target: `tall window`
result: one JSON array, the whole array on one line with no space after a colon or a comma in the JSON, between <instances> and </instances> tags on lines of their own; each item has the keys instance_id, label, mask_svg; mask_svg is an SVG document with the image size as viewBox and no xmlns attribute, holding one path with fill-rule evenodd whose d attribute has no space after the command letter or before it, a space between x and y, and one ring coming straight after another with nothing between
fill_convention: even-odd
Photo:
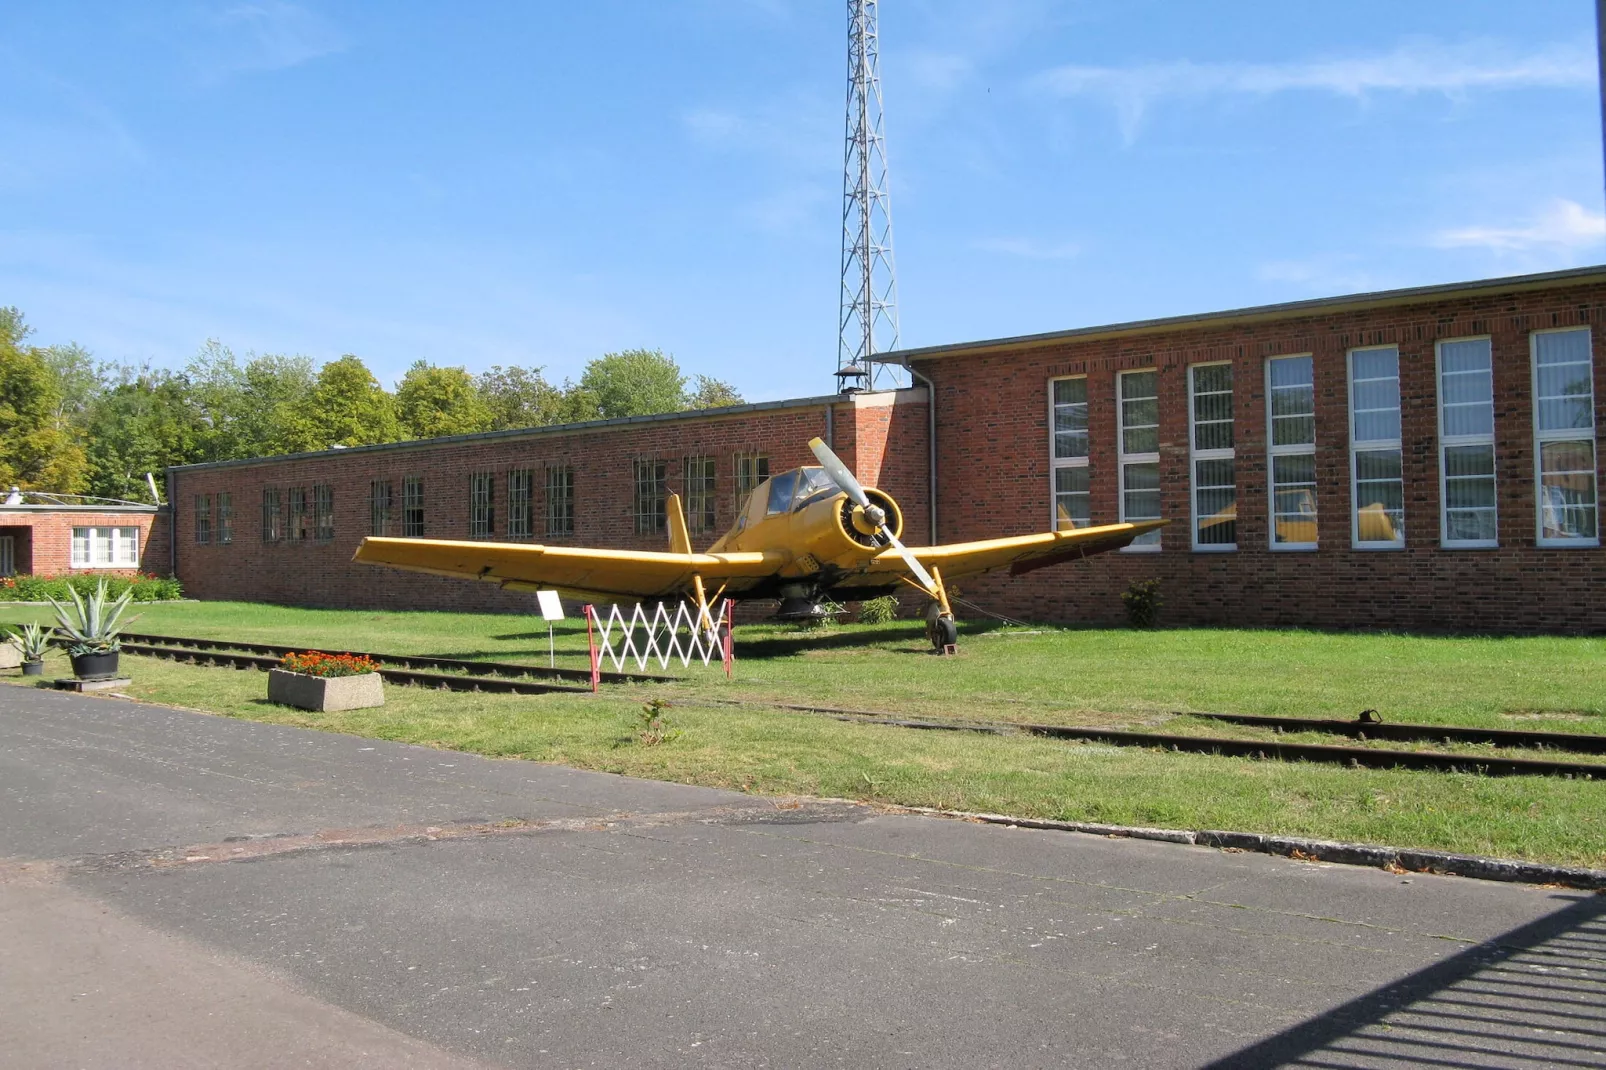
<instances>
[{"instance_id":1,"label":"tall window","mask_svg":"<svg viewBox=\"0 0 1606 1070\"><path fill-rule=\"evenodd\" d=\"M414 538L424 537L425 532L424 488L421 477L405 477L403 481L403 537Z\"/></svg>"},{"instance_id":2,"label":"tall window","mask_svg":"<svg viewBox=\"0 0 1606 1070\"><path fill-rule=\"evenodd\" d=\"M1224 551L1236 549L1236 497L1233 380L1233 369L1230 363L1192 365L1189 369L1190 389L1190 444L1192 471L1193 546L1195 550Z\"/></svg>"},{"instance_id":3,"label":"tall window","mask_svg":"<svg viewBox=\"0 0 1606 1070\"><path fill-rule=\"evenodd\" d=\"M1536 332L1532 338L1536 451L1538 455L1538 537L1541 546L1598 546L1596 467L1597 463L1593 392L1591 335L1588 328Z\"/></svg>"},{"instance_id":4,"label":"tall window","mask_svg":"<svg viewBox=\"0 0 1606 1070\"><path fill-rule=\"evenodd\" d=\"M494 474L487 472L471 474L470 496L469 534L471 538L489 538L494 536Z\"/></svg>"},{"instance_id":5,"label":"tall window","mask_svg":"<svg viewBox=\"0 0 1606 1070\"><path fill-rule=\"evenodd\" d=\"M288 539L292 541L305 541L310 535L308 496L305 488L291 488L288 493L289 501Z\"/></svg>"},{"instance_id":6,"label":"tall window","mask_svg":"<svg viewBox=\"0 0 1606 1070\"><path fill-rule=\"evenodd\" d=\"M1121 373L1118 378L1119 400L1119 427L1120 521L1125 522L1160 519L1160 504L1157 373L1153 370ZM1128 550L1160 550L1160 530L1156 529L1140 536L1129 545Z\"/></svg>"},{"instance_id":7,"label":"tall window","mask_svg":"<svg viewBox=\"0 0 1606 1070\"><path fill-rule=\"evenodd\" d=\"M216 496L216 541L220 544L231 544L233 535L232 526L232 492L219 492Z\"/></svg>"},{"instance_id":8,"label":"tall window","mask_svg":"<svg viewBox=\"0 0 1606 1070\"><path fill-rule=\"evenodd\" d=\"M564 537L574 535L575 478L573 469L566 466L550 466L546 469L545 506L546 536L551 537Z\"/></svg>"},{"instance_id":9,"label":"tall window","mask_svg":"<svg viewBox=\"0 0 1606 1070\"><path fill-rule=\"evenodd\" d=\"M212 514L211 509L211 497L207 495L196 495L194 499L195 507L195 541L199 544L205 544L211 541Z\"/></svg>"},{"instance_id":10,"label":"tall window","mask_svg":"<svg viewBox=\"0 0 1606 1070\"><path fill-rule=\"evenodd\" d=\"M70 567L77 569L110 568L137 568L139 563L139 529L135 527L73 527L71 540Z\"/></svg>"},{"instance_id":11,"label":"tall window","mask_svg":"<svg viewBox=\"0 0 1606 1070\"><path fill-rule=\"evenodd\" d=\"M283 532L281 516L281 491L277 488L264 488L262 493L261 530L262 542L275 543L283 539Z\"/></svg>"},{"instance_id":12,"label":"tall window","mask_svg":"<svg viewBox=\"0 0 1606 1070\"><path fill-rule=\"evenodd\" d=\"M1306 550L1317 548L1317 492L1315 466L1315 427L1313 359L1312 355L1271 358L1267 363L1269 429L1268 446L1271 483L1271 548L1278 550Z\"/></svg>"},{"instance_id":13,"label":"tall window","mask_svg":"<svg viewBox=\"0 0 1606 1070\"><path fill-rule=\"evenodd\" d=\"M1091 525L1087 383L1085 376L1051 380L1051 416L1052 428L1051 467L1053 483L1055 526L1087 527Z\"/></svg>"},{"instance_id":14,"label":"tall window","mask_svg":"<svg viewBox=\"0 0 1606 1070\"><path fill-rule=\"evenodd\" d=\"M704 533L713 531L716 525L715 504L715 460L711 457L687 457L684 461L684 482L688 527L690 531Z\"/></svg>"},{"instance_id":15,"label":"tall window","mask_svg":"<svg viewBox=\"0 0 1606 1070\"><path fill-rule=\"evenodd\" d=\"M533 472L529 469L515 469L508 472L507 534L511 537L528 537L532 535L532 502Z\"/></svg>"},{"instance_id":16,"label":"tall window","mask_svg":"<svg viewBox=\"0 0 1606 1070\"><path fill-rule=\"evenodd\" d=\"M334 537L334 508L333 487L329 484L322 484L312 487L313 531L314 538L320 541L331 541Z\"/></svg>"},{"instance_id":17,"label":"tall window","mask_svg":"<svg viewBox=\"0 0 1606 1070\"><path fill-rule=\"evenodd\" d=\"M754 453L737 453L734 458L735 484L735 511L740 514L745 508L748 496L758 486L769 478L769 459L766 455Z\"/></svg>"},{"instance_id":18,"label":"tall window","mask_svg":"<svg viewBox=\"0 0 1606 1070\"><path fill-rule=\"evenodd\" d=\"M1441 486L1441 543L1446 547L1493 547L1498 545L1497 523L1491 341L1486 338L1439 342L1437 352Z\"/></svg>"},{"instance_id":19,"label":"tall window","mask_svg":"<svg viewBox=\"0 0 1606 1070\"><path fill-rule=\"evenodd\" d=\"M1404 546L1404 523L1400 396L1397 346L1355 349L1349 353L1352 463L1352 539L1355 546L1363 548L1399 548Z\"/></svg>"},{"instance_id":20,"label":"tall window","mask_svg":"<svg viewBox=\"0 0 1606 1070\"><path fill-rule=\"evenodd\" d=\"M393 484L386 480L373 480L370 484L369 502L370 506L370 534L376 536L388 536L391 531L394 505L393 498Z\"/></svg>"},{"instance_id":21,"label":"tall window","mask_svg":"<svg viewBox=\"0 0 1606 1070\"><path fill-rule=\"evenodd\" d=\"M665 510L667 463L661 460L639 459L634 462L634 496L635 528L636 534L662 533L666 527Z\"/></svg>"}]
</instances>

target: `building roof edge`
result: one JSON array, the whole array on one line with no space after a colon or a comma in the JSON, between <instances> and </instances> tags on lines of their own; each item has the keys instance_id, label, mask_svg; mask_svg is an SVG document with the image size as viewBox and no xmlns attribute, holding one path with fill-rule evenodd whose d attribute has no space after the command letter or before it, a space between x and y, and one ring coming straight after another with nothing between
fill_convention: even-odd
<instances>
[{"instance_id":1,"label":"building roof edge","mask_svg":"<svg viewBox=\"0 0 1606 1070\"><path fill-rule=\"evenodd\" d=\"M1559 283L1579 284L1591 281L1606 281L1606 264L1548 272L1319 298L1204 313L1131 321L1058 331L888 351L867 357L871 362L906 364L911 361L979 354L1003 349L1049 345L1059 342L1161 332L1191 326L1226 325L1244 322L1292 318L1302 315L1403 304L1434 297L1473 296L1486 293L1513 292L1542 288Z\"/></svg>"}]
</instances>

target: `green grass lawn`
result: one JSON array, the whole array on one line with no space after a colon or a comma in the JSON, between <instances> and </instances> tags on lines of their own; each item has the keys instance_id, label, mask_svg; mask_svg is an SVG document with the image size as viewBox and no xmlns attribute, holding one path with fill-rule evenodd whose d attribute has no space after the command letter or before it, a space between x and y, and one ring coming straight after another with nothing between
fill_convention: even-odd
<instances>
[{"instance_id":1,"label":"green grass lawn","mask_svg":"<svg viewBox=\"0 0 1606 1070\"><path fill-rule=\"evenodd\" d=\"M671 684L610 687L601 695L505 696L390 687L383 709L321 715L268 705L262 674L128 658L137 697L232 716L768 794L812 794L1072 820L1287 833L1606 867L1606 782L1527 777L1495 778L1243 760L970 733L935 733L843 722L762 705L775 702L808 703L909 714L1144 726L1166 724L1170 711L1203 710L1351 717L1362 708L1379 708L1389 720L1606 732L1606 640L1574 638L1493 639L1331 634L1298 631L967 629L958 658L931 657L917 627L899 624L867 628L845 626L809 633L768 625L738 628L736 679L699 668ZM220 603L144 606L136 631L248 640L334 650L355 649L545 663L547 635L539 621L500 615L345 612ZM644 700L667 698L677 739L654 747L638 742L629 725ZM560 661L584 666L584 629L560 631ZM29 607L0 605L0 622L44 618ZM1200 730L1185 717L1165 730Z\"/></svg>"}]
</instances>

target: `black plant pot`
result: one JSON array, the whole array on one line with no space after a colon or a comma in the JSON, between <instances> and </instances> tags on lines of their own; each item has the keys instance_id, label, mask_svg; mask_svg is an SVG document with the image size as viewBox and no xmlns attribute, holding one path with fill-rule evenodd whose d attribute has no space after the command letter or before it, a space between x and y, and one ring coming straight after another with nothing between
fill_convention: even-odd
<instances>
[{"instance_id":1,"label":"black plant pot","mask_svg":"<svg viewBox=\"0 0 1606 1070\"><path fill-rule=\"evenodd\" d=\"M114 651L105 653L92 653L71 655L70 659L75 677L82 680L97 680L114 678L117 673L120 652Z\"/></svg>"},{"instance_id":2,"label":"black plant pot","mask_svg":"<svg viewBox=\"0 0 1606 1070\"><path fill-rule=\"evenodd\" d=\"M42 659L38 660L26 660L22 662L22 676L42 676L44 663Z\"/></svg>"}]
</instances>

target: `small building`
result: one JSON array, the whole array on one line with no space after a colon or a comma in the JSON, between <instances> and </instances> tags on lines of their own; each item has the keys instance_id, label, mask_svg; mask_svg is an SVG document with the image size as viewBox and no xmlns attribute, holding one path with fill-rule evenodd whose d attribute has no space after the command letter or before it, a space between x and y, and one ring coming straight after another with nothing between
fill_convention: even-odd
<instances>
[{"instance_id":1,"label":"small building","mask_svg":"<svg viewBox=\"0 0 1606 1070\"><path fill-rule=\"evenodd\" d=\"M0 577L29 574L53 576L71 573L168 571L168 542L164 506L76 495L26 491L14 487L0 499Z\"/></svg>"},{"instance_id":2,"label":"small building","mask_svg":"<svg viewBox=\"0 0 1606 1070\"><path fill-rule=\"evenodd\" d=\"M1120 594L1135 580L1160 579L1165 623L1606 634L1606 556L1598 532L1600 400L1606 393L1599 324L1606 315L1606 266L976 341L876 355L911 368L914 388L181 467L167 473L174 529L169 568L194 596L336 606L529 610L532 599L488 586L352 564L354 547L368 534L663 548L665 497L680 492L696 539L706 545L733 522L738 501L768 474L811 462L806 441L820 434L862 478L899 499L909 543L964 541L1050 530L1062 514L1080 525L1163 517L1172 524L1124 551L1029 573L960 580L966 600L1022 619L1107 624L1125 620Z\"/></svg>"}]
</instances>

